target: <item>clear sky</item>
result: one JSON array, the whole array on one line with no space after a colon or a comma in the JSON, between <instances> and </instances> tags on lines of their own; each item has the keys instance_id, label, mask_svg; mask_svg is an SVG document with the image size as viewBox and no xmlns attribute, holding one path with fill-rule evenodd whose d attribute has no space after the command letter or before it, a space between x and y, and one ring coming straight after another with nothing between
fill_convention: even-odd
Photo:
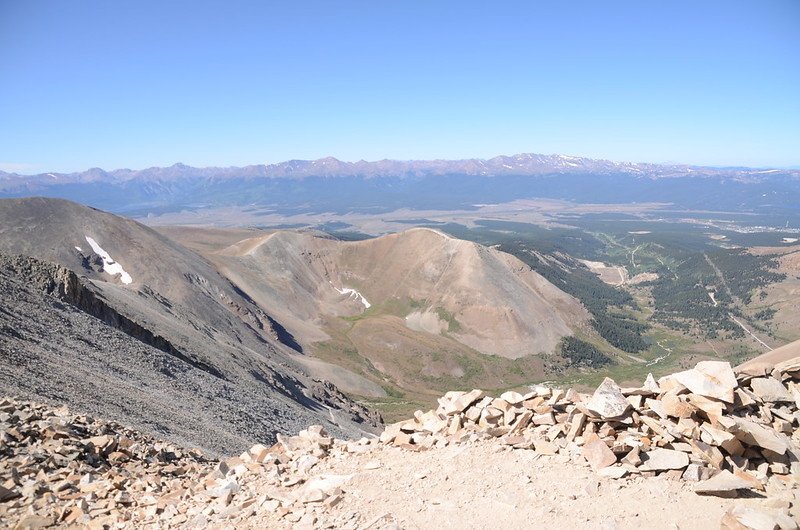
<instances>
[{"instance_id":1,"label":"clear sky","mask_svg":"<svg viewBox=\"0 0 800 530\"><path fill-rule=\"evenodd\" d=\"M114 1L0 0L0 169L29 173L106 168L164 166L180 161L192 165L240 165L332 156L345 160L463 158L527 152L558 153L634 161L763 166L800 166L800 0L646 1L393 1Z\"/></svg>"}]
</instances>

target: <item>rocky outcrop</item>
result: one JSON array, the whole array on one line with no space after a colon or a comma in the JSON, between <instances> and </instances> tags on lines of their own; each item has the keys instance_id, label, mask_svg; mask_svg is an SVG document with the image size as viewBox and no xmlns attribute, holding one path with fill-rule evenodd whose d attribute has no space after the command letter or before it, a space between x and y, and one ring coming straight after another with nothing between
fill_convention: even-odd
<instances>
[{"instance_id":1,"label":"rocky outcrop","mask_svg":"<svg viewBox=\"0 0 800 530\"><path fill-rule=\"evenodd\" d=\"M221 372L214 367L190 356L177 349L170 341L122 314L108 304L101 295L90 288L88 283L71 270L64 267L25 256L8 256L0 255L0 268L45 293L53 296L97 318L106 324L146 344L176 357L193 366L219 378L224 378Z\"/></svg>"},{"instance_id":2,"label":"rocky outcrop","mask_svg":"<svg viewBox=\"0 0 800 530\"><path fill-rule=\"evenodd\" d=\"M316 520L315 513L334 507L342 498L347 476L312 476L311 470L328 456L335 444L338 454L362 452L370 450L370 441L344 442L331 438L321 426L312 426L295 436L279 436L279 442L271 447L257 444L239 456L221 460L208 459L200 451L183 449L113 423L73 414L65 407L56 409L33 403L2 399L0 405L0 528L42 528L54 526L78 526L96 528L164 528L201 527L241 522L258 511L271 513L291 523L305 523Z\"/></svg>"},{"instance_id":3,"label":"rocky outcrop","mask_svg":"<svg viewBox=\"0 0 800 530\"><path fill-rule=\"evenodd\" d=\"M0 504L0 526L7 528L43 528L56 525L83 525L94 523L99 528L121 522L132 522L140 514L155 514L172 509L202 470L210 468L211 464L197 451L181 449L113 423L99 421L87 416L71 414L65 407L54 409L30 403L2 399L0 403Z\"/></svg>"},{"instance_id":4,"label":"rocky outcrop","mask_svg":"<svg viewBox=\"0 0 800 530\"><path fill-rule=\"evenodd\" d=\"M201 447L211 455L235 455L256 442L274 443L277 432L296 432L309 424L320 423L337 437L360 436L366 431L378 431L380 423L375 415L328 384L316 382L267 347L255 351L240 343L239 348L226 347L227 337L217 328L201 325L180 304L161 295L147 285L113 288L44 261L22 257L0 257L0 389L3 393L41 402L68 406L86 413L114 420L181 445ZM205 341L187 340L184 330L205 337ZM148 309L163 305L163 314ZM167 344L155 339L160 335L168 339ZM113 298L116 289L124 296Z\"/></svg>"}]
</instances>

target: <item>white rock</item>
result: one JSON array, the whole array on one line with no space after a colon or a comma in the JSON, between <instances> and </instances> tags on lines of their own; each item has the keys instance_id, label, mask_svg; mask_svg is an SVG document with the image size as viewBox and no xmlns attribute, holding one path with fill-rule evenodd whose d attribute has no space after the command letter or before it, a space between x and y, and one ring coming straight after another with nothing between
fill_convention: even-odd
<instances>
[{"instance_id":1,"label":"white rock","mask_svg":"<svg viewBox=\"0 0 800 530\"><path fill-rule=\"evenodd\" d=\"M661 448L657 448L642 454L643 465L639 468L644 471L659 471L677 469L682 469L689 465L689 458L686 453L679 451Z\"/></svg>"},{"instance_id":2,"label":"white rock","mask_svg":"<svg viewBox=\"0 0 800 530\"><path fill-rule=\"evenodd\" d=\"M470 405L484 396L484 392L476 388L469 392L447 392L439 401L440 406L439 411L445 415L452 415L464 412Z\"/></svg>"},{"instance_id":3,"label":"white rock","mask_svg":"<svg viewBox=\"0 0 800 530\"><path fill-rule=\"evenodd\" d=\"M508 391L501 394L500 399L504 400L510 404L515 405L522 403L524 400L524 396L516 392Z\"/></svg>"},{"instance_id":4,"label":"white rock","mask_svg":"<svg viewBox=\"0 0 800 530\"><path fill-rule=\"evenodd\" d=\"M671 375L673 378L692 392L707 397L715 398L730 403L734 402L734 392L738 384L734 373L729 363L721 361L704 361L699 363L692 369Z\"/></svg>"},{"instance_id":5,"label":"white rock","mask_svg":"<svg viewBox=\"0 0 800 530\"><path fill-rule=\"evenodd\" d=\"M605 378L601 384L594 393L586 406L588 410L597 414L603 418L618 418L624 415L630 406L630 404L622 393L620 388L611 378Z\"/></svg>"}]
</instances>

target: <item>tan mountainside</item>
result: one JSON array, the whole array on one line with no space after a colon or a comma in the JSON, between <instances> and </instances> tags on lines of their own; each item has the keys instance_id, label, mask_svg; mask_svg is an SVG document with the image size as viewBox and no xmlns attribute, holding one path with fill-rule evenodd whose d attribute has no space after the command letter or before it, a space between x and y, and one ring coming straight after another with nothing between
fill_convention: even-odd
<instances>
[{"instance_id":1,"label":"tan mountainside","mask_svg":"<svg viewBox=\"0 0 800 530\"><path fill-rule=\"evenodd\" d=\"M768 285L764 289L766 296L757 298L750 305L754 312L760 310L769 308L775 311L771 321L772 326L780 332L782 339L791 340L800 339L800 246L796 245L781 247L750 247L749 252L757 255L774 257L777 262L776 272L782 273L786 275L784 280Z\"/></svg>"},{"instance_id":2,"label":"tan mountainside","mask_svg":"<svg viewBox=\"0 0 800 530\"><path fill-rule=\"evenodd\" d=\"M393 300L413 300L422 306L405 317L407 328L439 335L445 331L458 341L483 353L515 358L541 352L550 353L563 336L571 334L570 326L583 322L588 317L580 304L511 256L473 243L453 238L429 229L413 229L405 232L357 242L343 242L304 233L279 232L238 242L218 253L225 273L245 281L235 282L249 293L267 309L286 307L291 313L280 319L287 329L305 330L310 319L325 316L356 316ZM244 275L255 271L264 275L259 283L252 282ZM450 314L456 323L452 324L442 316ZM352 288L356 293L340 292Z\"/></svg>"},{"instance_id":3,"label":"tan mountainside","mask_svg":"<svg viewBox=\"0 0 800 530\"><path fill-rule=\"evenodd\" d=\"M58 401L119 419L216 452L236 451L255 440L274 439L276 433L294 430L312 420L347 435L373 429L365 409L327 384L309 377L301 356L281 342L282 329L279 322L252 301L199 254L137 222L63 200L34 198L0 200L0 339L0 388L27 398ZM187 429L186 418L194 418L192 429Z\"/></svg>"},{"instance_id":4,"label":"tan mountainside","mask_svg":"<svg viewBox=\"0 0 800 530\"><path fill-rule=\"evenodd\" d=\"M508 383L503 371L515 360L529 363L525 371L537 368L530 355L553 353L561 338L585 327L589 317L582 305L510 255L428 229L415 229L363 241L343 242L318 234L288 231L266 232L239 240L225 244L224 230L208 229L166 228L164 233L198 249L201 241L215 240L215 250L206 245L204 254L227 277L282 324L305 350L378 380L390 381L402 388L423 392L455 385L482 384L491 388ZM356 352L365 362L355 361L346 351ZM334 378L335 382L347 390L348 385ZM364 389L349 389L365 396Z\"/></svg>"}]
</instances>

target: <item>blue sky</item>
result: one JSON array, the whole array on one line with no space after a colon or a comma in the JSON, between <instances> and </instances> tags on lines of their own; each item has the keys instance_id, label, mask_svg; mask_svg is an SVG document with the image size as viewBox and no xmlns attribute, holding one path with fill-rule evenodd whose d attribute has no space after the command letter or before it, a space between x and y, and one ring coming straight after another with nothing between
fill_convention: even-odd
<instances>
[{"instance_id":1,"label":"blue sky","mask_svg":"<svg viewBox=\"0 0 800 530\"><path fill-rule=\"evenodd\" d=\"M540 2L348 2L203 2L144 2L0 0L0 168L27 173L125 167L138 168L182 162L193 165L240 165L332 156L345 160L488 157L522 152L559 153L623 160L721 165L800 166L800 1Z\"/></svg>"}]
</instances>

